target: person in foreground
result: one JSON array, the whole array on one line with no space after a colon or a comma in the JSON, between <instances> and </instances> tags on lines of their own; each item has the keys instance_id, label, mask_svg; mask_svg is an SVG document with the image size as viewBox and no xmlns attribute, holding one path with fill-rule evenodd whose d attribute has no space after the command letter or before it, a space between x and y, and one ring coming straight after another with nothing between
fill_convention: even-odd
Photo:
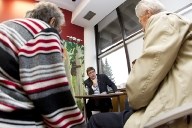
<instances>
[{"instance_id":1,"label":"person in foreground","mask_svg":"<svg viewBox=\"0 0 192 128\"><path fill-rule=\"evenodd\" d=\"M142 55L137 60L130 74L126 85L126 89L128 97L128 101L131 108L133 108L135 112L131 115L123 127L127 128L141 128L151 119L159 115L167 112L172 109L187 103L192 102L192 85L191 87L192 79L192 67L191 69L192 61L192 24L185 20L181 17L176 14L166 11L161 3L157 0L141 0L137 5L135 9L137 17L138 17L140 22L143 27L144 33L144 46ZM184 128L191 127L192 123L188 124L186 118L182 118L165 125L165 127L176 128Z\"/></svg>"},{"instance_id":2,"label":"person in foreground","mask_svg":"<svg viewBox=\"0 0 192 128\"><path fill-rule=\"evenodd\" d=\"M89 78L88 79L84 81L85 87L87 87L89 96L90 95L95 94L107 94L108 92L108 86L112 88L113 92L117 92L117 88L115 84L104 74L96 74L95 69L92 67L88 67L86 71ZM98 110L102 112L109 112L109 110L113 108L112 103L110 98L104 98L100 99L89 99L87 104L86 105L86 111L88 119L91 117L92 113L91 111Z\"/></svg>"},{"instance_id":3,"label":"person in foreground","mask_svg":"<svg viewBox=\"0 0 192 128\"><path fill-rule=\"evenodd\" d=\"M27 13L27 18L19 19L13 19L0 24L0 80L0 127L5 128L36 128L34 127L43 128L47 127L58 128L80 128L84 127L84 118L76 104L71 93L65 73L61 41L59 34L60 29L64 22L64 16L61 10L54 4L47 2L40 2L35 7L35 8Z\"/></svg>"},{"instance_id":4,"label":"person in foreground","mask_svg":"<svg viewBox=\"0 0 192 128\"><path fill-rule=\"evenodd\" d=\"M136 14L140 22L143 27L144 33L144 46L142 55L138 58L131 71L126 85L126 89L128 98L129 105L133 110L133 114L129 117L124 126L124 128L143 128L146 123L151 119L159 115L167 112L172 109L187 103L192 102L192 88L191 84L192 82L192 78L191 74L192 70L191 66L192 64L192 24L186 21L176 14L166 11L163 6L159 1L155 0L141 0L136 7ZM186 118L182 118L172 122L162 127L179 128L185 128L192 127L192 123L189 124L186 120ZM100 128L95 125L91 128ZM95 123L94 121L90 122L88 123ZM115 117L113 121L116 121Z\"/></svg>"}]
</instances>

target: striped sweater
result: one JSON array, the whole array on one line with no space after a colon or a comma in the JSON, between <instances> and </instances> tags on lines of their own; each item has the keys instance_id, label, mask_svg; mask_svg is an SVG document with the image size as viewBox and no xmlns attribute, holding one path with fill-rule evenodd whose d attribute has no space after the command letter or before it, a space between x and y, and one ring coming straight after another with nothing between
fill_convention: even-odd
<instances>
[{"instance_id":1,"label":"striped sweater","mask_svg":"<svg viewBox=\"0 0 192 128\"><path fill-rule=\"evenodd\" d=\"M74 100L70 90L65 72L63 61L63 53L60 38L57 33L57 31L44 22L36 19L31 19L17 19L6 21L0 24L0 128L43 128L47 127L52 128L60 128L81 127L84 123L84 119Z\"/></svg>"}]
</instances>

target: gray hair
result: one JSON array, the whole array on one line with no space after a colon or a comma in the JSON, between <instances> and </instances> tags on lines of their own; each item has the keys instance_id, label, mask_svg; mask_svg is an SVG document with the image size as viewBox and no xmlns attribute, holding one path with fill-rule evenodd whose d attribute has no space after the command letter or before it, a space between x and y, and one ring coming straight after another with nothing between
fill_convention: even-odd
<instances>
[{"instance_id":1,"label":"gray hair","mask_svg":"<svg viewBox=\"0 0 192 128\"><path fill-rule=\"evenodd\" d=\"M165 11L164 5L161 3L159 2L161 1L155 0L141 0L136 6L135 10L137 18L138 17L140 17L144 15L147 10L149 10L152 14L156 14L160 12Z\"/></svg>"},{"instance_id":2,"label":"gray hair","mask_svg":"<svg viewBox=\"0 0 192 128\"><path fill-rule=\"evenodd\" d=\"M58 30L60 26L62 26L64 23L65 22L64 15L61 10L57 7L58 6L54 4L49 2L40 2L36 4L33 10L27 12L25 17L28 18L35 18L43 21L49 24L50 20L54 17L55 18L55 22L54 26L51 26Z\"/></svg>"}]
</instances>

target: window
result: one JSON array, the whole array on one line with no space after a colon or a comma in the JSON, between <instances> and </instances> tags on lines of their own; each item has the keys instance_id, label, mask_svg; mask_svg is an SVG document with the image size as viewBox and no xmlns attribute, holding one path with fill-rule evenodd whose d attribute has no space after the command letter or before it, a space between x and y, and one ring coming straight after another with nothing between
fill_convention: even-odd
<instances>
[{"instance_id":1,"label":"window","mask_svg":"<svg viewBox=\"0 0 192 128\"><path fill-rule=\"evenodd\" d=\"M99 73L103 73L107 75L110 79L114 81L118 88L120 88L124 87L126 82L128 78L128 67L131 67L129 57L130 59L130 54L128 57L128 53L127 50L132 50L132 44L129 45L128 40L130 35L136 32L141 29L141 27L135 14L135 7L139 0L127 0L120 6L115 10L112 12L101 21L97 24L97 41L97 53L98 61ZM140 45L138 45L139 49L140 51ZM138 53L137 57L139 55L139 51ZM131 59L132 61L132 56Z\"/></svg>"},{"instance_id":2,"label":"window","mask_svg":"<svg viewBox=\"0 0 192 128\"><path fill-rule=\"evenodd\" d=\"M119 22L117 16L116 10L115 10L111 13L101 21L98 25L98 30L99 40L98 45L99 47L98 52L99 54L104 52L112 46L116 44L116 43L122 39L122 35Z\"/></svg>"},{"instance_id":3,"label":"window","mask_svg":"<svg viewBox=\"0 0 192 128\"><path fill-rule=\"evenodd\" d=\"M115 51L110 54L106 55L106 56L101 58L102 72L103 73L107 75L117 86L119 88L125 87L124 86L127 80L128 76L128 72L126 60L125 51L123 47L121 47L121 48Z\"/></svg>"},{"instance_id":4,"label":"window","mask_svg":"<svg viewBox=\"0 0 192 128\"><path fill-rule=\"evenodd\" d=\"M135 14L135 10L136 4L137 4L139 0L128 0L126 1L119 7L120 13L122 17L123 26L124 26L125 35L126 37L129 36L137 31L141 29L141 26L138 20L138 19Z\"/></svg>"}]
</instances>

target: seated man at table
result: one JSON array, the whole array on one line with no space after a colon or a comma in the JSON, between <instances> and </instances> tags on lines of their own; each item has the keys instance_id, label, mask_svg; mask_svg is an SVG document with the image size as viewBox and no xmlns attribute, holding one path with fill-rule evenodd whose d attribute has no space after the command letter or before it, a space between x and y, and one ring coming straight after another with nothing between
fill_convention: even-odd
<instances>
[{"instance_id":1,"label":"seated man at table","mask_svg":"<svg viewBox=\"0 0 192 128\"><path fill-rule=\"evenodd\" d=\"M128 118L132 115L133 111L131 107L129 105L127 97L125 100L125 110L121 112L115 112L101 113L93 115L90 119L87 125L87 128L123 128L124 125ZM133 62L132 60L132 69L134 65L137 59L136 58ZM108 123L109 122L111 123Z\"/></svg>"},{"instance_id":2,"label":"seated man at table","mask_svg":"<svg viewBox=\"0 0 192 128\"><path fill-rule=\"evenodd\" d=\"M118 91L117 90L117 88L115 84L104 74L96 74L95 69L92 67L88 67L86 71L89 78L83 82L88 90L88 94L90 95L95 94L95 95L100 94L107 94L108 92L108 86L111 87L114 92ZM86 111L88 119L91 117L92 113L92 111L97 110L99 110L101 112L109 112L109 110L113 108L112 103L110 98L102 98L100 99L89 99L87 104L86 105Z\"/></svg>"}]
</instances>

